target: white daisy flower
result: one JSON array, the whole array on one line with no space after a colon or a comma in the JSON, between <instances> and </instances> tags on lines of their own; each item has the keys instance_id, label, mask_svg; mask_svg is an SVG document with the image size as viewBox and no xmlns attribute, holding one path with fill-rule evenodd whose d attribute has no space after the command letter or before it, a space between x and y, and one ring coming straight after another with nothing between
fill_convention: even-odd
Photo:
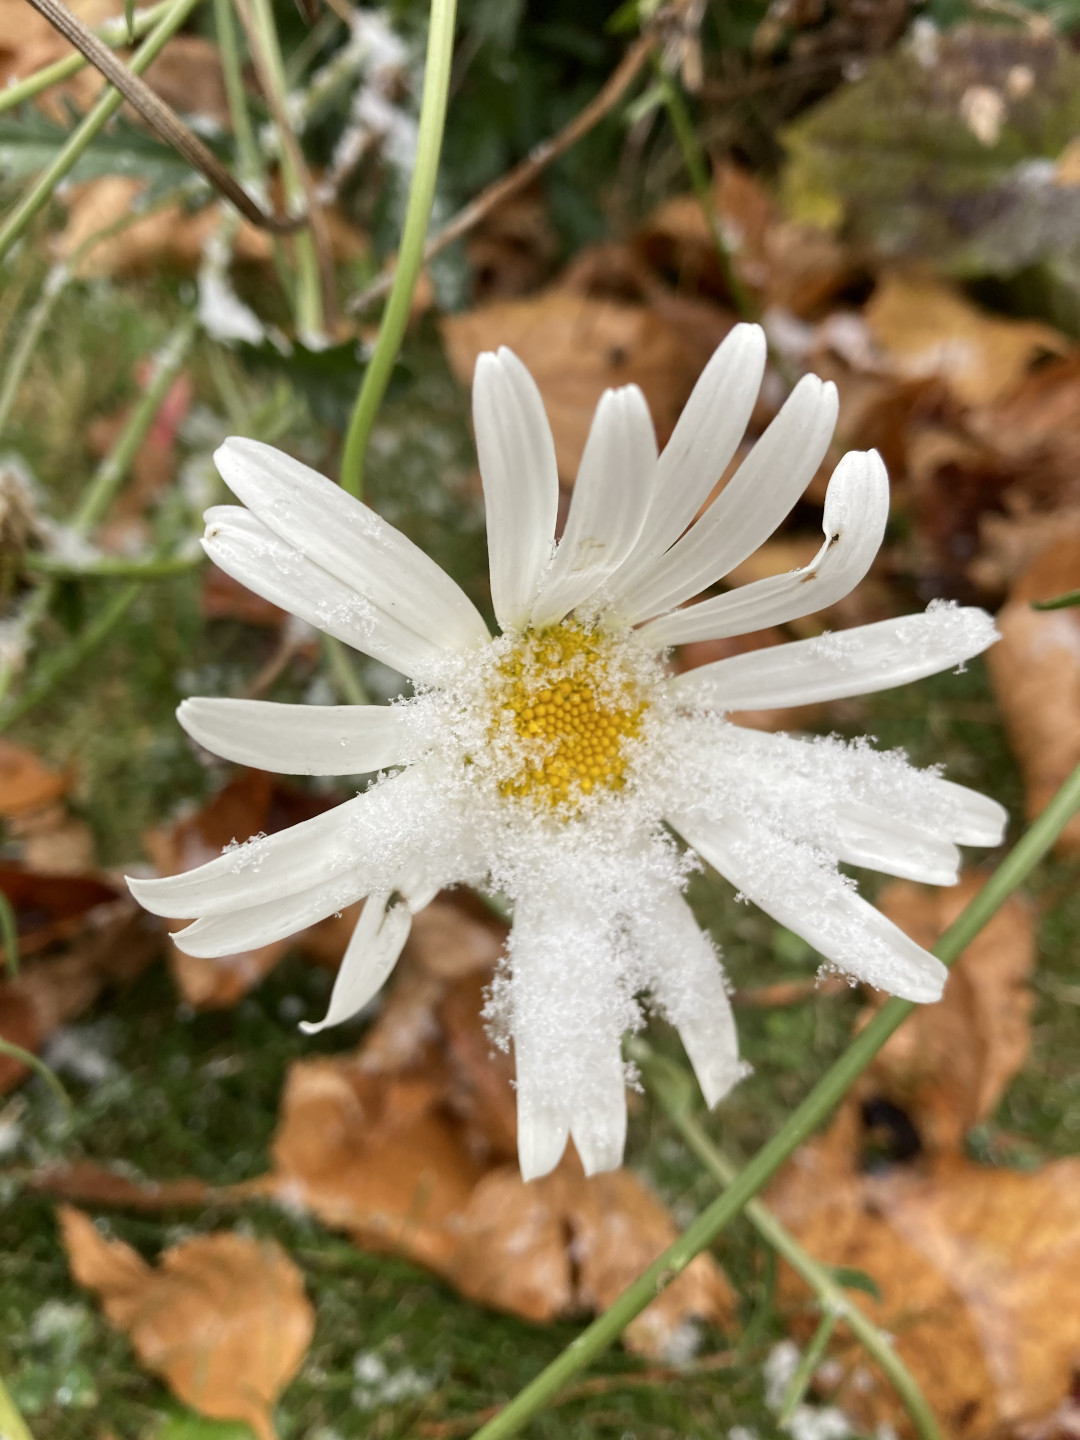
<instances>
[{"instance_id":1,"label":"white daisy flower","mask_svg":"<svg viewBox=\"0 0 1080 1440\"><path fill-rule=\"evenodd\" d=\"M938 885L957 881L959 844L997 844L1006 818L997 803L864 744L760 733L731 724L725 712L796 705L882 690L959 665L994 642L994 624L982 610L933 603L927 612L736 656L672 677L661 662L668 646L777 626L837 601L863 578L882 539L888 512L888 478L877 452L847 454L828 484L822 549L809 566L687 605L754 552L786 516L823 460L837 416L836 388L806 375L717 499L694 519L738 447L762 380L766 343L759 327L738 325L711 359L661 455L643 394L635 385L604 393L595 413L561 542L554 544L558 491L554 444L539 392L527 369L508 349L479 357L472 408L486 502L492 601L501 632L495 637L460 588L409 540L330 481L266 444L230 438L216 454L221 475L243 505L209 510L204 546L212 561L255 592L413 680L413 697L384 706L302 706L233 699L187 699L178 718L195 741L232 761L290 774L381 774L372 786L336 809L269 838L259 837L184 875L129 883L153 913L195 921L173 938L191 956L219 957L282 938L367 896L319 1028L346 1020L372 999L395 965L415 914L443 887L466 884L503 892L513 904L514 927L488 1010L494 1031L515 1049L521 1171L527 1179L550 1171L571 1135L589 1174L619 1166L627 1127L620 1039L652 1005L677 1027L708 1103L715 1104L742 1074L727 987L713 943L699 930L683 896L687 873L705 860L768 914L806 939L833 969L916 1002L940 998L945 968L857 894L839 861Z\"/></svg>"}]
</instances>

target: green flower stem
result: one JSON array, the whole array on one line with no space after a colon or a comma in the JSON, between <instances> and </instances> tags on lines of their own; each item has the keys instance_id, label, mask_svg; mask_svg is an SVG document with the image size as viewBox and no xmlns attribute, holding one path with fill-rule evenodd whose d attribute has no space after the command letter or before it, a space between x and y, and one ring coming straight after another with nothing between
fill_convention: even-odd
<instances>
[{"instance_id":1,"label":"green flower stem","mask_svg":"<svg viewBox=\"0 0 1080 1440\"><path fill-rule=\"evenodd\" d=\"M422 268L424 247L432 211L448 101L457 0L432 0L416 155L394 282L383 314L378 336L364 375L345 440L340 475L342 487L357 498L362 494L365 451L376 416L381 404L407 327L414 290Z\"/></svg>"},{"instance_id":2,"label":"green flower stem","mask_svg":"<svg viewBox=\"0 0 1080 1440\"><path fill-rule=\"evenodd\" d=\"M1049 611L1080 606L1080 589L1064 593L1048 601L1032 601L1032 608L1039 611Z\"/></svg>"},{"instance_id":3,"label":"green flower stem","mask_svg":"<svg viewBox=\"0 0 1080 1440\"><path fill-rule=\"evenodd\" d=\"M321 339L325 332L325 319L318 257L310 228L297 233L294 239L297 274L295 305L296 327L301 340ZM251 0L250 8L242 6L240 13L243 19L246 10L250 13L256 34L250 38L252 46L257 43L264 61L266 83L273 88L278 110L283 115L288 113L288 89L282 52L270 0ZM301 178L283 135L280 150L280 164L287 211L291 212L307 203Z\"/></svg>"},{"instance_id":4,"label":"green flower stem","mask_svg":"<svg viewBox=\"0 0 1080 1440\"><path fill-rule=\"evenodd\" d=\"M755 299L739 277L728 250L716 211L707 160L700 146L681 91L673 76L665 68L658 57L654 62L664 103L690 179L712 239L724 281L738 314L745 320L756 320L760 312Z\"/></svg>"},{"instance_id":5,"label":"green flower stem","mask_svg":"<svg viewBox=\"0 0 1080 1440\"><path fill-rule=\"evenodd\" d=\"M38 212L46 205L60 182L65 178L123 102L120 92L109 86L58 151L51 162L28 190L0 229L0 260L6 255ZM154 61L201 0L173 0L165 14L130 60L129 67L135 74L140 74Z\"/></svg>"},{"instance_id":6,"label":"green flower stem","mask_svg":"<svg viewBox=\"0 0 1080 1440\"><path fill-rule=\"evenodd\" d=\"M323 633L322 640L322 649L335 686L348 704L367 705L371 704L371 699L353 665L348 647L335 637Z\"/></svg>"},{"instance_id":7,"label":"green flower stem","mask_svg":"<svg viewBox=\"0 0 1080 1440\"><path fill-rule=\"evenodd\" d=\"M750 1199L743 1212L771 1248L783 1258L815 1294L823 1320L814 1340L825 1332L815 1353L813 1343L804 1356L806 1375L796 1398L800 1400L836 1321L842 1320L889 1380L922 1440L942 1440L940 1428L915 1380L886 1335L881 1332L847 1294L826 1267L809 1255L768 1207L760 1199ZM693 1111L697 1093L695 1081L685 1068L657 1054L642 1038L633 1036L626 1044L627 1055L639 1065L647 1092L660 1103L692 1151L724 1188L734 1183L738 1167L712 1142Z\"/></svg>"},{"instance_id":8,"label":"green flower stem","mask_svg":"<svg viewBox=\"0 0 1080 1440\"><path fill-rule=\"evenodd\" d=\"M30 1430L19 1413L1 1377L0 1380L0 1437L4 1440L33 1440Z\"/></svg>"},{"instance_id":9,"label":"green flower stem","mask_svg":"<svg viewBox=\"0 0 1080 1440\"><path fill-rule=\"evenodd\" d=\"M630 1321L736 1218L782 1165L819 1126L914 1007L913 1003L891 998L853 1040L779 1130L673 1244L600 1316L494 1418L475 1433L474 1440L506 1440L546 1406L554 1395L618 1338ZM1043 858L1080 805L1080 765L942 938L933 953L950 965Z\"/></svg>"},{"instance_id":10,"label":"green flower stem","mask_svg":"<svg viewBox=\"0 0 1080 1440\"><path fill-rule=\"evenodd\" d=\"M9 1056L23 1066L36 1072L49 1087L63 1107L69 1111L73 1109L70 1097L55 1072L40 1059L37 1055L10 1041L0 1038L0 1053ZM4 1430L0 1427L0 1440L8 1440ZM2 1396L0 1398L0 1421L3 1420Z\"/></svg>"},{"instance_id":11,"label":"green flower stem","mask_svg":"<svg viewBox=\"0 0 1080 1440\"><path fill-rule=\"evenodd\" d=\"M795 1411L802 1402L815 1372L824 1356L828 1344L839 1317L834 1312L828 1311L823 1314L820 1322L807 1348L801 1357L783 1397L777 1420L778 1428L784 1428L792 1418ZM935 1423L933 1433L940 1436ZM927 1433L921 1429L919 1433Z\"/></svg>"},{"instance_id":12,"label":"green flower stem","mask_svg":"<svg viewBox=\"0 0 1080 1440\"><path fill-rule=\"evenodd\" d=\"M60 578L76 580L125 578L146 581L168 578L191 571L201 565L206 557L201 550L197 553L157 557L144 560L109 558L84 564L79 564L62 560L52 555L29 551L22 559L26 570Z\"/></svg>"},{"instance_id":13,"label":"green flower stem","mask_svg":"<svg viewBox=\"0 0 1080 1440\"><path fill-rule=\"evenodd\" d=\"M81 53L75 52L68 56L45 66L21 80L0 90L0 114L5 112L33 98L43 91L77 73L89 63ZM161 0L157 5L135 12L132 27L134 38L141 38L168 11L171 0ZM125 46L130 43L126 20L118 18L95 29L94 33L109 46Z\"/></svg>"},{"instance_id":14,"label":"green flower stem","mask_svg":"<svg viewBox=\"0 0 1080 1440\"><path fill-rule=\"evenodd\" d=\"M236 146L238 173L242 183L265 182L265 168L250 114L244 82L237 29L230 0L214 0L215 31L218 43L230 120Z\"/></svg>"},{"instance_id":15,"label":"green flower stem","mask_svg":"<svg viewBox=\"0 0 1080 1440\"><path fill-rule=\"evenodd\" d=\"M126 613L143 588L140 582L131 582L115 595L84 631L70 642L47 657L17 698L0 707L0 733L8 729L43 700L104 641Z\"/></svg>"},{"instance_id":16,"label":"green flower stem","mask_svg":"<svg viewBox=\"0 0 1080 1440\"><path fill-rule=\"evenodd\" d=\"M71 277L70 265L59 264L52 267L46 276L39 295L21 328L13 352L5 364L3 378L0 384L0 436L6 428L19 388L35 349L59 299Z\"/></svg>"},{"instance_id":17,"label":"green flower stem","mask_svg":"<svg viewBox=\"0 0 1080 1440\"><path fill-rule=\"evenodd\" d=\"M19 950L17 922L13 906L6 895L0 890L0 935L3 939L5 954L5 963L9 976L14 979L19 975Z\"/></svg>"},{"instance_id":18,"label":"green flower stem","mask_svg":"<svg viewBox=\"0 0 1080 1440\"><path fill-rule=\"evenodd\" d=\"M85 535L104 518L175 379L187 358L197 330L197 321L192 317L185 317L174 329L156 356L153 373L147 386L132 410L114 447L98 467L70 524L77 534Z\"/></svg>"}]
</instances>

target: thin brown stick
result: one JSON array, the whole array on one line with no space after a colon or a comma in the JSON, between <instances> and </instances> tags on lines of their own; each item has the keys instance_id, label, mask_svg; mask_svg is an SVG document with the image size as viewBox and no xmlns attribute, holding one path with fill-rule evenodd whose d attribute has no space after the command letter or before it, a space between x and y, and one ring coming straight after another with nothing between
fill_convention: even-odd
<instances>
[{"instance_id":1,"label":"thin brown stick","mask_svg":"<svg viewBox=\"0 0 1080 1440\"><path fill-rule=\"evenodd\" d=\"M245 191L211 151L145 81L131 71L114 53L59 0L27 0L30 4L81 53L138 112L157 134L255 226L276 233L288 233L302 226L306 219L267 213Z\"/></svg>"},{"instance_id":2,"label":"thin brown stick","mask_svg":"<svg viewBox=\"0 0 1080 1440\"><path fill-rule=\"evenodd\" d=\"M578 1400L634 1388L647 1388L683 1381L698 1374L706 1374L730 1368L736 1363L736 1351L724 1351L701 1359L686 1367L656 1367L646 1370L616 1375L595 1376L565 1390L552 1402L555 1406ZM473 1413L440 1421L418 1422L415 1433L425 1440L451 1440L460 1435L468 1435L499 1413L503 1407L495 1405Z\"/></svg>"},{"instance_id":3,"label":"thin brown stick","mask_svg":"<svg viewBox=\"0 0 1080 1440\"><path fill-rule=\"evenodd\" d=\"M252 61L263 96L276 122L283 146L291 163L305 198L307 217L318 266L324 327L328 333L333 334L336 309L336 292L331 238L311 174L275 85L272 71L248 0L235 0L235 6L247 39Z\"/></svg>"},{"instance_id":4,"label":"thin brown stick","mask_svg":"<svg viewBox=\"0 0 1080 1440\"><path fill-rule=\"evenodd\" d=\"M556 135L538 145L523 162L484 190L465 206L428 240L424 253L425 264L472 229L492 211L525 188L549 165L567 151L615 107L643 68L657 42L657 36L650 31L642 35L630 48L597 95ZM392 286L397 261L395 256L387 269L347 304L348 313L359 314L388 294Z\"/></svg>"}]
</instances>

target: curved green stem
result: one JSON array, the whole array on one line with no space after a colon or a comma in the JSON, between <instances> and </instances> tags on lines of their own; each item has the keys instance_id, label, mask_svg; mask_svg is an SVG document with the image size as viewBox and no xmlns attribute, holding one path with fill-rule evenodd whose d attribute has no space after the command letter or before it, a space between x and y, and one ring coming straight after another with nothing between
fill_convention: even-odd
<instances>
[{"instance_id":1,"label":"curved green stem","mask_svg":"<svg viewBox=\"0 0 1080 1440\"><path fill-rule=\"evenodd\" d=\"M853 1040L779 1130L745 1166L726 1189L642 1275L553 1362L509 1402L500 1414L474 1434L474 1440L506 1440L546 1406L554 1395L619 1337L628 1324L736 1218L805 1139L812 1135L881 1048L916 1006L895 998L887 1002ZM942 938L933 953L951 965L1044 856L1080 805L1080 765Z\"/></svg>"},{"instance_id":2,"label":"curved green stem","mask_svg":"<svg viewBox=\"0 0 1080 1440\"><path fill-rule=\"evenodd\" d=\"M107 122L121 106L123 98L117 90L109 86L23 197L0 229L0 260L6 255L37 213L46 205L58 185L68 174ZM160 53L200 0L176 0L129 62L129 68L137 75L142 73Z\"/></svg>"},{"instance_id":3,"label":"curved green stem","mask_svg":"<svg viewBox=\"0 0 1080 1440\"><path fill-rule=\"evenodd\" d=\"M0 1436L5 1440L33 1440L31 1433L15 1405L2 1379L0 1379Z\"/></svg>"},{"instance_id":4,"label":"curved green stem","mask_svg":"<svg viewBox=\"0 0 1080 1440\"><path fill-rule=\"evenodd\" d=\"M424 248L432 210L448 100L457 0L432 0L415 165L411 182L397 268L376 341L358 395L344 445L340 474L341 487L358 498L363 491L363 470L366 447L407 326L414 290L422 268Z\"/></svg>"},{"instance_id":5,"label":"curved green stem","mask_svg":"<svg viewBox=\"0 0 1080 1440\"><path fill-rule=\"evenodd\" d=\"M71 1099L56 1074L35 1054L12 1042L0 1038L0 1053L9 1056L25 1067L34 1071L43 1079L63 1106L70 1111L72 1107ZM4 1430L0 1427L0 1440L8 1440ZM0 1421L4 1418L0 1407Z\"/></svg>"},{"instance_id":6,"label":"curved green stem","mask_svg":"<svg viewBox=\"0 0 1080 1440\"><path fill-rule=\"evenodd\" d=\"M917 1383L890 1341L850 1298L826 1267L812 1257L760 1199L751 1199L743 1212L760 1234L814 1292L823 1320L815 1339L820 1347L816 1352L812 1343L792 1383L791 1392L800 1400L806 1383L797 1390L795 1380L809 1379L820 1360L834 1323L843 1322L887 1377L922 1440L943 1440L936 1420ZM693 1079L684 1068L659 1055L644 1041L636 1036L627 1043L627 1054L639 1065L647 1092L658 1100L690 1148L724 1188L734 1182L738 1167L714 1145L692 1110L696 1089Z\"/></svg>"}]
</instances>

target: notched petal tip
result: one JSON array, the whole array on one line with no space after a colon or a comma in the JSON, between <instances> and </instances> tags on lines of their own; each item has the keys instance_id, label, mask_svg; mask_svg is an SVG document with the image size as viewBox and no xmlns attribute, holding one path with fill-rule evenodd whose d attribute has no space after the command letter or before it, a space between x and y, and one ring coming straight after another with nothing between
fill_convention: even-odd
<instances>
[{"instance_id":1,"label":"notched petal tip","mask_svg":"<svg viewBox=\"0 0 1080 1440\"><path fill-rule=\"evenodd\" d=\"M553 1121L551 1117L543 1114L539 1115L523 1112L519 1104L518 1125L518 1151L519 1167L523 1180L527 1182L547 1175L557 1166L564 1152L569 1133L568 1127L564 1124Z\"/></svg>"}]
</instances>

